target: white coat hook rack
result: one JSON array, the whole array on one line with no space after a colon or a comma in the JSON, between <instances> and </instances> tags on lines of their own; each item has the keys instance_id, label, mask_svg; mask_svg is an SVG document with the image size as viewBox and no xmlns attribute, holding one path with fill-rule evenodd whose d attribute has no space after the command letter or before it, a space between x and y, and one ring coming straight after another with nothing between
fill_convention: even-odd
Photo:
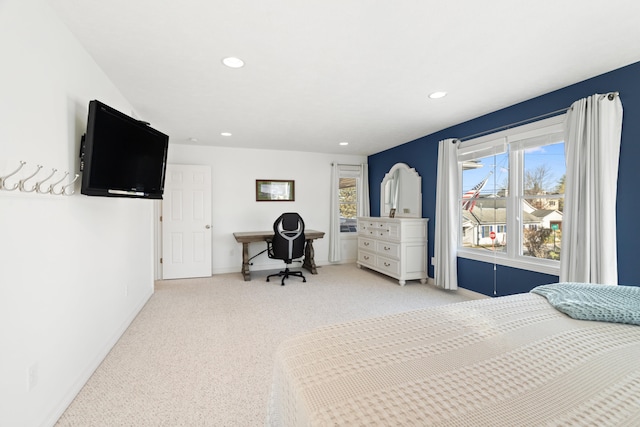
<instances>
[{"instance_id":1,"label":"white coat hook rack","mask_svg":"<svg viewBox=\"0 0 640 427\"><path fill-rule=\"evenodd\" d=\"M32 174L25 178L20 180L19 183L19 188L21 192L32 192L36 190L37 186L35 183L31 189L27 189L25 185L25 183L39 173L43 166L39 165L37 165L37 169Z\"/></svg>"},{"instance_id":2,"label":"white coat hook rack","mask_svg":"<svg viewBox=\"0 0 640 427\"><path fill-rule=\"evenodd\" d=\"M57 169L53 168L52 171L49 176L42 180L36 183L36 192L40 194L46 194L51 192L51 186L46 187L45 191L44 189L43 191L43 184L54 176L57 171Z\"/></svg>"},{"instance_id":3,"label":"white coat hook rack","mask_svg":"<svg viewBox=\"0 0 640 427\"><path fill-rule=\"evenodd\" d=\"M27 162L21 161L20 160L20 165L16 170L9 174L3 177L0 177L0 189L3 189L8 191L12 191L16 190L19 186L19 182L17 182L14 186L10 187L6 186L7 179L15 175L23 168L26 163Z\"/></svg>"},{"instance_id":4,"label":"white coat hook rack","mask_svg":"<svg viewBox=\"0 0 640 427\"><path fill-rule=\"evenodd\" d=\"M64 195L69 196L75 193L74 184L79 177L79 174L75 174L75 176L73 180L68 184L62 187L62 191L61 194ZM71 187L71 191L66 191Z\"/></svg>"},{"instance_id":5,"label":"white coat hook rack","mask_svg":"<svg viewBox=\"0 0 640 427\"><path fill-rule=\"evenodd\" d=\"M55 187L59 184L66 179L69 174L69 172L65 172L64 176L60 179L51 185L50 192L51 194L56 195L62 195L65 190L63 186L59 192L55 190Z\"/></svg>"},{"instance_id":6,"label":"white coat hook rack","mask_svg":"<svg viewBox=\"0 0 640 427\"><path fill-rule=\"evenodd\" d=\"M20 165L12 172L4 176L0 176L0 190L13 191L17 189L21 192L28 193L60 195L70 196L75 194L75 182L79 179L80 174L74 174L74 178L67 184L62 184L69 176L71 172L65 172L61 177L51 184L47 184L54 179L58 169L53 168L49 174L39 181L35 181L35 177L43 169L43 165L37 165L35 170L29 175L19 180L17 175L25 166L28 162L20 161Z\"/></svg>"}]
</instances>

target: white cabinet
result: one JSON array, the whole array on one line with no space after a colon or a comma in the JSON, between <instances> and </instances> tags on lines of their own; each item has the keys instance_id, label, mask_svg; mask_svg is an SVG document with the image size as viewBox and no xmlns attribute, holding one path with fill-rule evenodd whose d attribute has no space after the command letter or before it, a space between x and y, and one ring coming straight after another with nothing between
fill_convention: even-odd
<instances>
[{"instance_id":1,"label":"white cabinet","mask_svg":"<svg viewBox=\"0 0 640 427\"><path fill-rule=\"evenodd\" d=\"M366 267L397 279L400 285L405 285L406 281L419 279L423 284L427 282L427 229L428 219L422 218L394 218L358 217L358 252L357 267Z\"/></svg>"}]
</instances>

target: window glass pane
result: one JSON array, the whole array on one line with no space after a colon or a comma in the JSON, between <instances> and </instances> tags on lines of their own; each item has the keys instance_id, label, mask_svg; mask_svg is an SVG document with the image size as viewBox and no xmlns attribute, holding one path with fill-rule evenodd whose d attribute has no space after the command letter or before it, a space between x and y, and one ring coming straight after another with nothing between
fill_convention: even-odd
<instances>
[{"instance_id":1,"label":"window glass pane","mask_svg":"<svg viewBox=\"0 0 640 427\"><path fill-rule=\"evenodd\" d=\"M566 171L564 151L564 142L530 148L524 151L523 199L522 214L523 221L522 228L523 232L522 237L522 255L555 260L560 260L560 245L564 203L564 186Z\"/></svg>"},{"instance_id":2,"label":"window glass pane","mask_svg":"<svg viewBox=\"0 0 640 427\"><path fill-rule=\"evenodd\" d=\"M468 161L462 162L462 179L463 199L469 199L482 198L499 196L504 198L508 184L508 153L501 153L501 154L478 158Z\"/></svg>"},{"instance_id":3,"label":"window glass pane","mask_svg":"<svg viewBox=\"0 0 640 427\"><path fill-rule=\"evenodd\" d=\"M339 200L340 222L340 232L357 232L357 178L339 178Z\"/></svg>"},{"instance_id":4,"label":"window glass pane","mask_svg":"<svg viewBox=\"0 0 640 427\"><path fill-rule=\"evenodd\" d=\"M564 142L531 148L524 151L524 195L564 194L564 182L566 171L564 149Z\"/></svg>"},{"instance_id":5,"label":"window glass pane","mask_svg":"<svg viewBox=\"0 0 640 427\"><path fill-rule=\"evenodd\" d=\"M507 247L506 232L507 213L506 204L506 199L508 184L508 152L495 155L473 159L462 162L462 185L463 191L459 198L462 208L462 247L475 248L492 251L506 252Z\"/></svg>"},{"instance_id":6,"label":"window glass pane","mask_svg":"<svg viewBox=\"0 0 640 427\"><path fill-rule=\"evenodd\" d=\"M535 209L535 205L547 206L564 204L564 197L553 196L556 198L538 196L534 198L528 197L523 199L521 217L523 219L522 250L522 255L532 257L556 260L560 260L561 256L562 218L562 212L556 209Z\"/></svg>"},{"instance_id":7,"label":"window glass pane","mask_svg":"<svg viewBox=\"0 0 640 427\"><path fill-rule=\"evenodd\" d=\"M468 209L462 209L462 246L468 248L476 248L491 251L506 252L507 248L506 223L506 199L501 197L481 197L472 200L476 203L471 203ZM462 201L464 204L467 200Z\"/></svg>"}]
</instances>

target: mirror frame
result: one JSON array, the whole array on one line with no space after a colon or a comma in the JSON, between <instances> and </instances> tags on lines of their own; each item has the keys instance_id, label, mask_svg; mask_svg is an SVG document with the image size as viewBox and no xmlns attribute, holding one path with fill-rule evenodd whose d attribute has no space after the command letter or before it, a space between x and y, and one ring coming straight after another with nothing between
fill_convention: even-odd
<instances>
[{"instance_id":1,"label":"mirror frame","mask_svg":"<svg viewBox=\"0 0 640 427\"><path fill-rule=\"evenodd\" d=\"M390 209L395 208L395 217L408 218L422 218L422 204L421 177L414 168L409 167L406 163L396 163L385 175L381 183L380 192L380 217L390 217ZM400 180L399 183L403 190L401 193L404 197L400 197L401 206L394 206L388 209L385 202L385 187L391 179L405 178ZM404 212L407 207L411 210L408 212ZM409 182L402 182L408 179L409 177Z\"/></svg>"}]
</instances>

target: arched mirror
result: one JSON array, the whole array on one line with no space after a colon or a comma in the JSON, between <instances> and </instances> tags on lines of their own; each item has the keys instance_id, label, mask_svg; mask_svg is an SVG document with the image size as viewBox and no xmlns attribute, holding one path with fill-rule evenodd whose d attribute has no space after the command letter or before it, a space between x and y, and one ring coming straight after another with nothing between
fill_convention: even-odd
<instances>
[{"instance_id":1,"label":"arched mirror","mask_svg":"<svg viewBox=\"0 0 640 427\"><path fill-rule=\"evenodd\" d=\"M421 188L421 177L414 168L410 168L406 163L396 163L385 176L381 184L381 204L380 215L384 217L389 217L393 209L396 217L421 218L422 197Z\"/></svg>"}]
</instances>

